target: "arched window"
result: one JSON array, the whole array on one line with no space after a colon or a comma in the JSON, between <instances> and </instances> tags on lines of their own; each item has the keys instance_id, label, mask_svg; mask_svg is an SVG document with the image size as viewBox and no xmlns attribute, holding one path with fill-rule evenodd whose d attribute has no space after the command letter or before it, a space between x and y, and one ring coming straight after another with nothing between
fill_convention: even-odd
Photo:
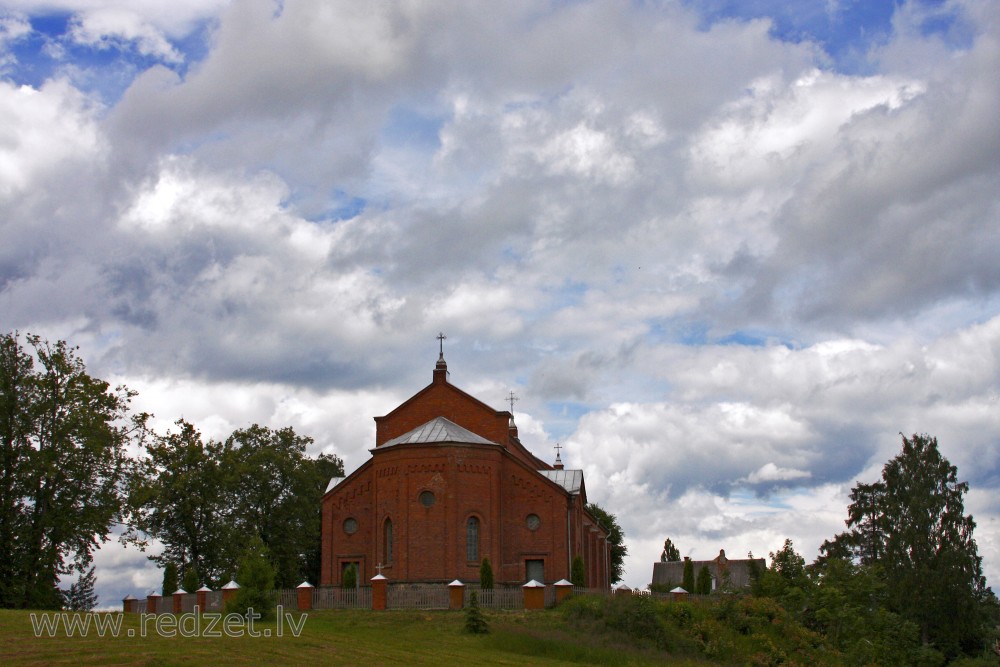
<instances>
[{"instance_id":1,"label":"arched window","mask_svg":"<svg viewBox=\"0 0 1000 667\"><path fill-rule=\"evenodd\" d=\"M383 549L383 560L386 565L391 564L393 559L393 529L391 519L386 518L383 529L384 546Z\"/></svg>"},{"instance_id":2,"label":"arched window","mask_svg":"<svg viewBox=\"0 0 1000 667\"><path fill-rule=\"evenodd\" d=\"M472 561L479 561L479 529L480 523L478 518L474 517L470 517L467 521L467 560Z\"/></svg>"}]
</instances>

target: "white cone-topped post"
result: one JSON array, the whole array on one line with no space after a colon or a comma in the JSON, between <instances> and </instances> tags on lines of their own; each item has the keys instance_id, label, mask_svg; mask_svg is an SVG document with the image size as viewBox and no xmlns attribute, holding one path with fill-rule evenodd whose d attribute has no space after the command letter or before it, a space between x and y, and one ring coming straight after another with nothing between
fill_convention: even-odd
<instances>
[{"instance_id":1,"label":"white cone-topped post","mask_svg":"<svg viewBox=\"0 0 1000 667\"><path fill-rule=\"evenodd\" d=\"M545 585L535 580L531 580L522 586L524 598L524 609L531 610L544 609L544 601Z\"/></svg>"},{"instance_id":2,"label":"white cone-topped post","mask_svg":"<svg viewBox=\"0 0 1000 667\"><path fill-rule=\"evenodd\" d=\"M314 587L307 581L303 581L297 588L297 605L299 611L307 611L312 609L313 603L313 595Z\"/></svg>"},{"instance_id":3,"label":"white cone-topped post","mask_svg":"<svg viewBox=\"0 0 1000 667\"><path fill-rule=\"evenodd\" d=\"M453 610L463 609L464 604L464 598L465 584L456 579L448 585L449 589L449 608Z\"/></svg>"}]
</instances>

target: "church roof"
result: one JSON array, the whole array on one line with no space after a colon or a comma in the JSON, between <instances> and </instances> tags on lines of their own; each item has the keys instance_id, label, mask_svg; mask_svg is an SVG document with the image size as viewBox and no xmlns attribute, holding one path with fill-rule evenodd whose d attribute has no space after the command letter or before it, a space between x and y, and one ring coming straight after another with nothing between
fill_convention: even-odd
<instances>
[{"instance_id":1,"label":"church roof","mask_svg":"<svg viewBox=\"0 0 1000 667\"><path fill-rule=\"evenodd\" d=\"M401 444L454 443L485 444L493 445L497 444L474 433L443 417L436 418L402 435L385 442L380 448Z\"/></svg>"},{"instance_id":2,"label":"church roof","mask_svg":"<svg viewBox=\"0 0 1000 667\"><path fill-rule=\"evenodd\" d=\"M557 470L538 470L539 473L562 487L572 494L579 494L583 481L583 470Z\"/></svg>"}]
</instances>

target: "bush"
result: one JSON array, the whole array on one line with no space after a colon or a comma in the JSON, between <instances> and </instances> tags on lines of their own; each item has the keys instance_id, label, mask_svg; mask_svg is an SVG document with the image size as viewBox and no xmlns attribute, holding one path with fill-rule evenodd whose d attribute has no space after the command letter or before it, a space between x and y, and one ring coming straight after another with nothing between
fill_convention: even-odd
<instances>
[{"instance_id":1,"label":"bush","mask_svg":"<svg viewBox=\"0 0 1000 667\"><path fill-rule=\"evenodd\" d=\"M658 604L648 596L638 595L614 595L606 600L604 616L606 624L610 627L624 633L634 639L648 639L653 641L659 649L666 648L666 635L658 611Z\"/></svg>"}]
</instances>

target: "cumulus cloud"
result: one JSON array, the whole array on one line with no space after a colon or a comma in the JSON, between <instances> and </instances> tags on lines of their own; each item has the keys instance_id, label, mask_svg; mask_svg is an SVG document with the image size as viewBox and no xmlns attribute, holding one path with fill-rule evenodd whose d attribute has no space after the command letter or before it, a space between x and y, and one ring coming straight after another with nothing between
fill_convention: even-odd
<instances>
[{"instance_id":1,"label":"cumulus cloud","mask_svg":"<svg viewBox=\"0 0 1000 667\"><path fill-rule=\"evenodd\" d=\"M1000 28L988 2L952 2L953 30L931 32L915 3L900 4L886 38L870 45L864 72L838 71L815 42L782 42L767 18L708 22L689 5L495 3L487 9L456 3L186 2L62 1L45 6L71 15L61 58L73 59L73 45L114 46L131 78L124 93L100 105L66 77L31 83L8 54L0 90L0 313L6 326L79 343L89 368L132 384L163 427L184 416L215 438L251 421L296 427L354 467L367 458L372 421L428 382L441 329L454 382L497 407L515 389L521 438L546 461L556 440L565 443L567 464L586 469L588 493L620 517L630 539L629 585L644 585L666 535L697 557L775 550L791 536L805 553L842 528L848 490L897 452L899 432L931 432L973 485L977 520L990 527L1000 513L986 498L999 482L1000 272L995 259L1000 183L999 81ZM0 22L0 54L26 35L38 5L22 0ZM994 544L986 553L989 576L998 576Z\"/></svg>"}]
</instances>

